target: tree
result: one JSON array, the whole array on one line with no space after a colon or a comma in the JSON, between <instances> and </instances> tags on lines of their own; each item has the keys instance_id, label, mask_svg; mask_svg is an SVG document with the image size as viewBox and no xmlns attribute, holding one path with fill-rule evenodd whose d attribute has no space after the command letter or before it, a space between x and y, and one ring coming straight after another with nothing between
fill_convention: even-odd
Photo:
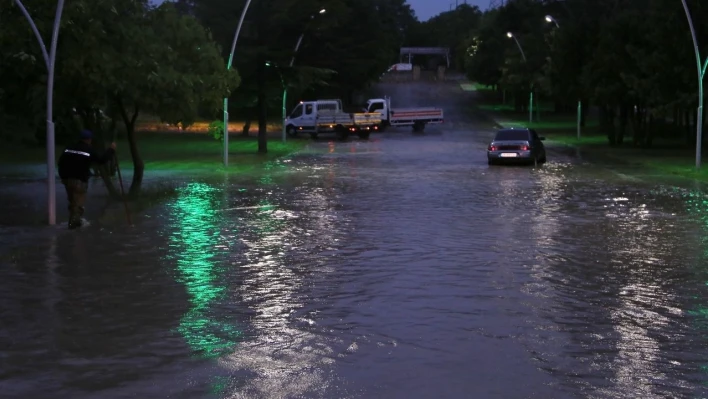
<instances>
[{"instance_id":1,"label":"tree","mask_svg":"<svg viewBox=\"0 0 708 399\"><path fill-rule=\"evenodd\" d=\"M465 64L466 54L469 44L469 40L481 22L482 17L482 13L477 6L472 6L465 4L461 4L453 10L441 13L427 21L422 23L421 29L425 32L422 43L410 43L411 46L447 47L451 50L452 66L457 69L463 69Z\"/></svg>"},{"instance_id":2,"label":"tree","mask_svg":"<svg viewBox=\"0 0 708 399\"><path fill-rule=\"evenodd\" d=\"M291 91L289 97L293 99L300 95L343 97L345 102L351 102L354 91L364 89L394 62L407 27L415 20L411 10L404 0L334 0L323 3L317 0L261 0L252 3L248 11L234 57L234 65L244 78L245 84L233 93L229 101L230 115L245 115L248 121L255 110L259 120L259 152L267 152L265 129L267 111L280 110L281 77ZM224 0L193 0L195 14L204 25L209 27L214 37L224 50L223 57L227 57L245 0L235 2ZM296 43L302 34L303 39L298 52L294 53ZM278 66L278 70L265 68L266 61ZM291 57L296 57L294 68L289 67ZM326 6L326 14L320 15L319 10Z\"/></svg>"},{"instance_id":3,"label":"tree","mask_svg":"<svg viewBox=\"0 0 708 399\"><path fill-rule=\"evenodd\" d=\"M0 139L15 141L33 141L38 138L42 140L45 138L45 121L47 68L37 40L25 18L14 1L0 2L0 61L0 126ZM46 37L51 30L56 4L49 1L40 1L26 4L27 9L33 17L40 31ZM60 142L65 134L62 124L57 124L56 129L57 138ZM55 112L56 116L61 116L63 112Z\"/></svg>"},{"instance_id":4,"label":"tree","mask_svg":"<svg viewBox=\"0 0 708 399\"><path fill-rule=\"evenodd\" d=\"M166 3L154 9L149 7L146 1L134 0L114 0L110 2L72 2L65 16L66 25L60 54L65 54L60 63L61 89L65 98L72 98L84 124L101 131L97 109L107 109L109 117L120 120L125 127L134 168L130 194L137 195L140 191L144 170L144 161L140 155L135 125L141 110L158 116L165 122L187 126L194 122L201 107L215 111L220 107L220 99L238 85L238 75L234 70L227 72L219 49L206 31L193 17L180 15L172 4Z\"/></svg>"}]
</instances>

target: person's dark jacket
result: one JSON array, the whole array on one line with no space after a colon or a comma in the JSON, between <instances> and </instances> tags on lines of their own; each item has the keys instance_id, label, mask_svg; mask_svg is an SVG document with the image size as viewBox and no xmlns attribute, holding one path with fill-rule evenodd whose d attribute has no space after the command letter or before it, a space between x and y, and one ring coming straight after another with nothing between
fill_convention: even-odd
<instances>
[{"instance_id":1,"label":"person's dark jacket","mask_svg":"<svg viewBox=\"0 0 708 399\"><path fill-rule=\"evenodd\" d=\"M102 164L111 160L115 153L113 148L108 148L103 154L99 155L94 151L90 144L80 140L79 142L66 148L59 158L58 167L58 172L61 179L77 179L87 183L90 173L90 168L92 163L97 163Z\"/></svg>"}]
</instances>

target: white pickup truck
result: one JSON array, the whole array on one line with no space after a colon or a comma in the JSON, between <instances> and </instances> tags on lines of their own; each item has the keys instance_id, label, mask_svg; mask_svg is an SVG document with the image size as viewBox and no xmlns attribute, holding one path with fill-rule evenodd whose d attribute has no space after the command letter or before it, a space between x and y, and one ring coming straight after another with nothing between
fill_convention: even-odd
<instances>
[{"instance_id":1,"label":"white pickup truck","mask_svg":"<svg viewBox=\"0 0 708 399\"><path fill-rule=\"evenodd\" d=\"M377 112L381 113L382 123L379 130L383 130L388 126L412 126L415 132L423 131L427 124L440 124L444 122L443 110L440 108L391 108L391 101L389 97L368 100L364 111L370 113Z\"/></svg>"},{"instance_id":2,"label":"white pickup truck","mask_svg":"<svg viewBox=\"0 0 708 399\"><path fill-rule=\"evenodd\" d=\"M351 132L366 140L372 131L378 131L382 122L380 112L347 113L343 111L341 100L334 100L321 100L300 102L285 120L287 134L293 138L299 133L309 133L314 140L319 134L328 133L335 133L339 140L346 140Z\"/></svg>"}]
</instances>

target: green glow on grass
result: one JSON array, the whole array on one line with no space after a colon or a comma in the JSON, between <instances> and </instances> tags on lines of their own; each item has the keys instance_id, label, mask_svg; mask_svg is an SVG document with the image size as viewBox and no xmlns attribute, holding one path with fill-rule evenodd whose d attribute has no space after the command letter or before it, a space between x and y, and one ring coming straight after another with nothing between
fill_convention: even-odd
<instances>
[{"instance_id":1,"label":"green glow on grass","mask_svg":"<svg viewBox=\"0 0 708 399\"><path fill-rule=\"evenodd\" d=\"M477 91L477 85L468 83L462 83L461 82L460 87L463 91Z\"/></svg>"}]
</instances>

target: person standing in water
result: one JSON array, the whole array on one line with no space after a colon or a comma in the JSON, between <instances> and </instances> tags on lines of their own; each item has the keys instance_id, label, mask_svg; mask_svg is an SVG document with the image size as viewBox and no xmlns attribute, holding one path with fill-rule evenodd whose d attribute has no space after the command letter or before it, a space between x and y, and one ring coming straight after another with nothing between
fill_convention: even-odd
<instances>
[{"instance_id":1,"label":"person standing in water","mask_svg":"<svg viewBox=\"0 0 708 399\"><path fill-rule=\"evenodd\" d=\"M66 189L69 205L69 229L75 229L82 225L82 216L84 212L84 207L88 186L91 165L94 163L103 164L111 160L115 155L116 144L114 141L107 150L100 155L95 152L92 146L92 132L89 130L83 130L80 134L80 138L78 142L67 147L60 156L58 164L58 173Z\"/></svg>"}]
</instances>

